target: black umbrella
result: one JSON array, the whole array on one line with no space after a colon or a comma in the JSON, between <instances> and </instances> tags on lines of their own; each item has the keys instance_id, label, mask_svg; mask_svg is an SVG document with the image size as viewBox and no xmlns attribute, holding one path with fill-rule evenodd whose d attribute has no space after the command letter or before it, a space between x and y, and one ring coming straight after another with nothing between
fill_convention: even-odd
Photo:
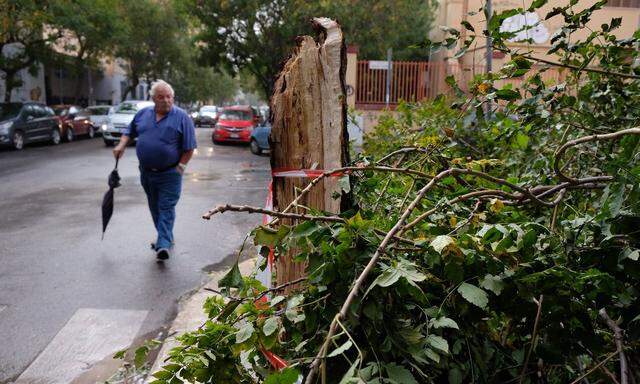
<instances>
[{"instance_id":1,"label":"black umbrella","mask_svg":"<svg viewBox=\"0 0 640 384\"><path fill-rule=\"evenodd\" d=\"M103 228L102 239L104 239L104 234L110 219L113 213L114 199L114 189L120 186L120 181L121 179L118 173L117 166L118 168L118 159L116 159L115 167L108 177L108 181L109 189L105 194L103 198L102 207L102 218Z\"/></svg>"}]
</instances>

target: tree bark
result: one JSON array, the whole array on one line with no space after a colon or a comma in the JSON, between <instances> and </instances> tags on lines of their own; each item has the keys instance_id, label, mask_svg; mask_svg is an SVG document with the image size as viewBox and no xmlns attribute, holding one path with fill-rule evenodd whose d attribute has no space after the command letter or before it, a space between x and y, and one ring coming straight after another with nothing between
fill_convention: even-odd
<instances>
[{"instance_id":1,"label":"tree bark","mask_svg":"<svg viewBox=\"0 0 640 384\"><path fill-rule=\"evenodd\" d=\"M339 25L331 19L319 18L313 21L318 34L317 41L308 35L297 38L298 44L292 56L285 64L276 81L271 102L272 119L271 144L271 169L331 169L345 166L348 162L348 139L346 117L345 75L346 69L346 51L343 35ZM317 185L300 203L305 206L332 213L338 213L345 198L340 192L337 178L327 178ZM273 200L275 209L282 211L296 196L296 189L300 190L309 183L309 179L275 177L273 181ZM305 264L292 262L293 250L289 254L280 256L276 264L277 285L303 277ZM292 225L296 223L284 218L282 224Z\"/></svg>"}]
</instances>

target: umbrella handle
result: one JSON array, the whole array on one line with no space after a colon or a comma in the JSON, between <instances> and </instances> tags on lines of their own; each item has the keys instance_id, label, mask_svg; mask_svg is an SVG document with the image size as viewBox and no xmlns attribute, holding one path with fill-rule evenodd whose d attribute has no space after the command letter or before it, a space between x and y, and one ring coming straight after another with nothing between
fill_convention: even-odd
<instances>
[{"instance_id":1,"label":"umbrella handle","mask_svg":"<svg viewBox=\"0 0 640 384\"><path fill-rule=\"evenodd\" d=\"M113 169L117 170L118 168L118 166L119 158L116 158L115 168Z\"/></svg>"}]
</instances>

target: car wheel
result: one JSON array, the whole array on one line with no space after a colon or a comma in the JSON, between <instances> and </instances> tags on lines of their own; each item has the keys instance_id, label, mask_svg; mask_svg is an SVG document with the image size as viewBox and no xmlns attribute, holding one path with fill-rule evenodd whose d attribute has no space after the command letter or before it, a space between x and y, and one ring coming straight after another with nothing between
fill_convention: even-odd
<instances>
[{"instance_id":1,"label":"car wheel","mask_svg":"<svg viewBox=\"0 0 640 384\"><path fill-rule=\"evenodd\" d=\"M58 128L53 128L51 134L51 142L53 145L57 145L60 144L61 140L61 137L60 132Z\"/></svg>"},{"instance_id":2,"label":"car wheel","mask_svg":"<svg viewBox=\"0 0 640 384\"><path fill-rule=\"evenodd\" d=\"M112 147L114 146L114 142L113 141L105 140L104 139L104 143L106 147Z\"/></svg>"},{"instance_id":3,"label":"car wheel","mask_svg":"<svg viewBox=\"0 0 640 384\"><path fill-rule=\"evenodd\" d=\"M95 137L96 131L95 133L95 129L92 125L91 127L90 125L88 133L89 138L93 139Z\"/></svg>"},{"instance_id":4,"label":"car wheel","mask_svg":"<svg viewBox=\"0 0 640 384\"><path fill-rule=\"evenodd\" d=\"M256 155L260 155L262 152L262 151L259 145L255 139L252 139L250 143L250 149L252 153Z\"/></svg>"},{"instance_id":5,"label":"car wheel","mask_svg":"<svg viewBox=\"0 0 640 384\"><path fill-rule=\"evenodd\" d=\"M72 128L67 128L66 134L66 138L67 142L71 142L74 140L75 136L75 135Z\"/></svg>"},{"instance_id":6,"label":"car wheel","mask_svg":"<svg viewBox=\"0 0 640 384\"><path fill-rule=\"evenodd\" d=\"M13 135L12 140L13 148L17 150L22 150L24 147L24 137L23 133L19 131L15 131Z\"/></svg>"}]
</instances>

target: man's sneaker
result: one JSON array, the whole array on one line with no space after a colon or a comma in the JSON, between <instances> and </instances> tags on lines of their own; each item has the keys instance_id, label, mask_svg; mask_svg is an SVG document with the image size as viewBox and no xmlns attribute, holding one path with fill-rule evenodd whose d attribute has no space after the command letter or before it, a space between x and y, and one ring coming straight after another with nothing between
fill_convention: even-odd
<instances>
[{"instance_id":1,"label":"man's sneaker","mask_svg":"<svg viewBox=\"0 0 640 384\"><path fill-rule=\"evenodd\" d=\"M169 258L169 250L165 248L161 248L156 251L156 256L158 260L165 260Z\"/></svg>"}]
</instances>

